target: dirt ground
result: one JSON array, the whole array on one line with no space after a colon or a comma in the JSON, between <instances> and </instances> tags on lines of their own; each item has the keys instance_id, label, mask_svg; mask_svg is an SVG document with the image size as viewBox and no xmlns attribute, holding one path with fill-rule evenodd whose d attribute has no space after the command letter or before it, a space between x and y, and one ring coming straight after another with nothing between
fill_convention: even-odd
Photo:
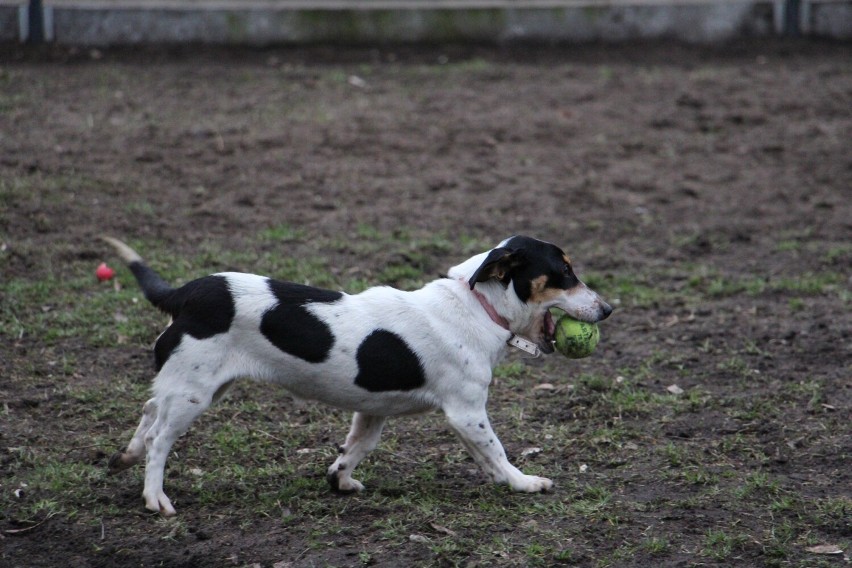
<instances>
[{"instance_id":1,"label":"dirt ground","mask_svg":"<svg viewBox=\"0 0 852 568\"><path fill-rule=\"evenodd\" d=\"M0 566L357 566L364 565L847 566L852 542L852 404L849 269L852 253L852 60L848 44L762 42L712 48L662 44L546 47L216 50L32 50L0 45L0 335ZM558 488L548 496L518 496L487 484L437 417L395 420L386 445L363 465L368 492L345 500L326 492L324 474L335 444L343 441L348 416L311 405L291 407L284 394L246 386L180 442L168 466L166 488L178 507L178 520L163 521L142 507L140 470L107 479L106 460L133 432L152 372L150 346L163 319L122 295L101 312L87 306L111 290L91 277L98 262L118 262L95 238L103 232L128 239L172 280L224 269L269 273L326 286L415 285L514 233L558 242L576 261L578 273L616 306L595 356L581 361L508 359L493 387L490 412L510 456L524 469L552 477ZM230 453L216 433L226 421L266 450L271 435L295 445L274 458L292 469L241 485L228 468L261 466L259 453ZM144 329L121 334L102 330L118 309L147 319ZM61 472L44 470L46 462L78 472L85 483L59 483ZM204 469L213 498L193 480L194 468ZM843 554L809 552L816 545L836 545ZM259 407L242 407L241 395L259 398Z\"/></svg>"}]
</instances>

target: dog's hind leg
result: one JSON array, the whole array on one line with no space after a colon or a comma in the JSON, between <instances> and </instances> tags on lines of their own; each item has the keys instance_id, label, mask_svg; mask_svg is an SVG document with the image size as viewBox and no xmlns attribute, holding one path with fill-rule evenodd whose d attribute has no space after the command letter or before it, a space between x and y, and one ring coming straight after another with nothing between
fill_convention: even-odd
<instances>
[{"instance_id":1,"label":"dog's hind leg","mask_svg":"<svg viewBox=\"0 0 852 568\"><path fill-rule=\"evenodd\" d=\"M173 516L176 512L170 500L163 491L164 469L171 448L175 441L190 428L192 422L212 404L217 394L221 394L224 386L229 383L230 378L221 380L201 380L197 377L178 377L166 376L162 372L155 382L157 413L155 422L147 431L144 437L144 442L146 449L146 466L143 496L146 506L150 510L159 512L164 516Z\"/></svg>"},{"instance_id":2,"label":"dog's hind leg","mask_svg":"<svg viewBox=\"0 0 852 568\"><path fill-rule=\"evenodd\" d=\"M155 422L145 435L146 457L145 479L143 492L146 508L160 513L164 516L173 516L176 512L170 500L163 491L164 470L169 451L176 440L188 429L195 418L203 412L210 404L210 398L205 401L198 397L178 397L170 395L159 400L159 412Z\"/></svg>"},{"instance_id":3,"label":"dog's hind leg","mask_svg":"<svg viewBox=\"0 0 852 568\"><path fill-rule=\"evenodd\" d=\"M143 414L139 424L131 440L125 449L114 454L110 459L108 465L108 474L112 475L120 472L134 465L143 459L146 453L145 442L145 435L153 424L157 415L157 407L156 400L153 398L146 402L143 408Z\"/></svg>"},{"instance_id":4,"label":"dog's hind leg","mask_svg":"<svg viewBox=\"0 0 852 568\"><path fill-rule=\"evenodd\" d=\"M344 444L340 449L340 455L328 470L327 479L333 490L342 493L351 493L364 490L363 484L351 477L352 472L357 466L378 444L386 418L381 416L375 416L356 412L353 417L352 426Z\"/></svg>"}]
</instances>

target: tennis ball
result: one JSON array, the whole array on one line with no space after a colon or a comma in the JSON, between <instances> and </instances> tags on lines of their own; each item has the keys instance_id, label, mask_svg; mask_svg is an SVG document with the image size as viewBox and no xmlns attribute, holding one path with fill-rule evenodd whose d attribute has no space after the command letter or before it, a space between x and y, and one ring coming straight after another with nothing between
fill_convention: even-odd
<instances>
[{"instance_id":1,"label":"tennis ball","mask_svg":"<svg viewBox=\"0 0 852 568\"><path fill-rule=\"evenodd\" d=\"M587 357L593 353L600 339L600 332L597 324L581 322L564 315L556 321L555 344L556 349L566 357L574 359Z\"/></svg>"}]
</instances>

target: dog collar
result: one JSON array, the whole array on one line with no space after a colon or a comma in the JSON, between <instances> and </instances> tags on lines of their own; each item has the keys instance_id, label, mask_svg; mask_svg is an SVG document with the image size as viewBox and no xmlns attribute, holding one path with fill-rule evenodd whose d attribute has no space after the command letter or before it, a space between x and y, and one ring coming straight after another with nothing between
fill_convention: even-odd
<instances>
[{"instance_id":1,"label":"dog collar","mask_svg":"<svg viewBox=\"0 0 852 568\"><path fill-rule=\"evenodd\" d=\"M504 317L497 313L495 309L485 297L484 295L475 289L472 289L473 294L477 299L492 321L507 331L511 331L508 322Z\"/></svg>"},{"instance_id":2,"label":"dog collar","mask_svg":"<svg viewBox=\"0 0 852 568\"><path fill-rule=\"evenodd\" d=\"M541 352L539 348L535 343L513 333L510 329L508 321L500 315L485 297L485 296L475 289L471 289L474 295L493 322L511 333L511 336L506 343L511 346L521 350L536 358L540 356Z\"/></svg>"}]
</instances>

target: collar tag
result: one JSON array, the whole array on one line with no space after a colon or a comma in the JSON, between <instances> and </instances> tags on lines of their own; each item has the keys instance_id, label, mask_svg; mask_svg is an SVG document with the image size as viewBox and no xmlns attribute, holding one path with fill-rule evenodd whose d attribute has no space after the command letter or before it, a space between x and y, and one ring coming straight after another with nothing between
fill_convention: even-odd
<instances>
[{"instance_id":1,"label":"collar tag","mask_svg":"<svg viewBox=\"0 0 852 568\"><path fill-rule=\"evenodd\" d=\"M535 358L540 356L541 352L538 346L534 343L522 337L513 334L511 338L507 342L507 344L523 351Z\"/></svg>"}]
</instances>

